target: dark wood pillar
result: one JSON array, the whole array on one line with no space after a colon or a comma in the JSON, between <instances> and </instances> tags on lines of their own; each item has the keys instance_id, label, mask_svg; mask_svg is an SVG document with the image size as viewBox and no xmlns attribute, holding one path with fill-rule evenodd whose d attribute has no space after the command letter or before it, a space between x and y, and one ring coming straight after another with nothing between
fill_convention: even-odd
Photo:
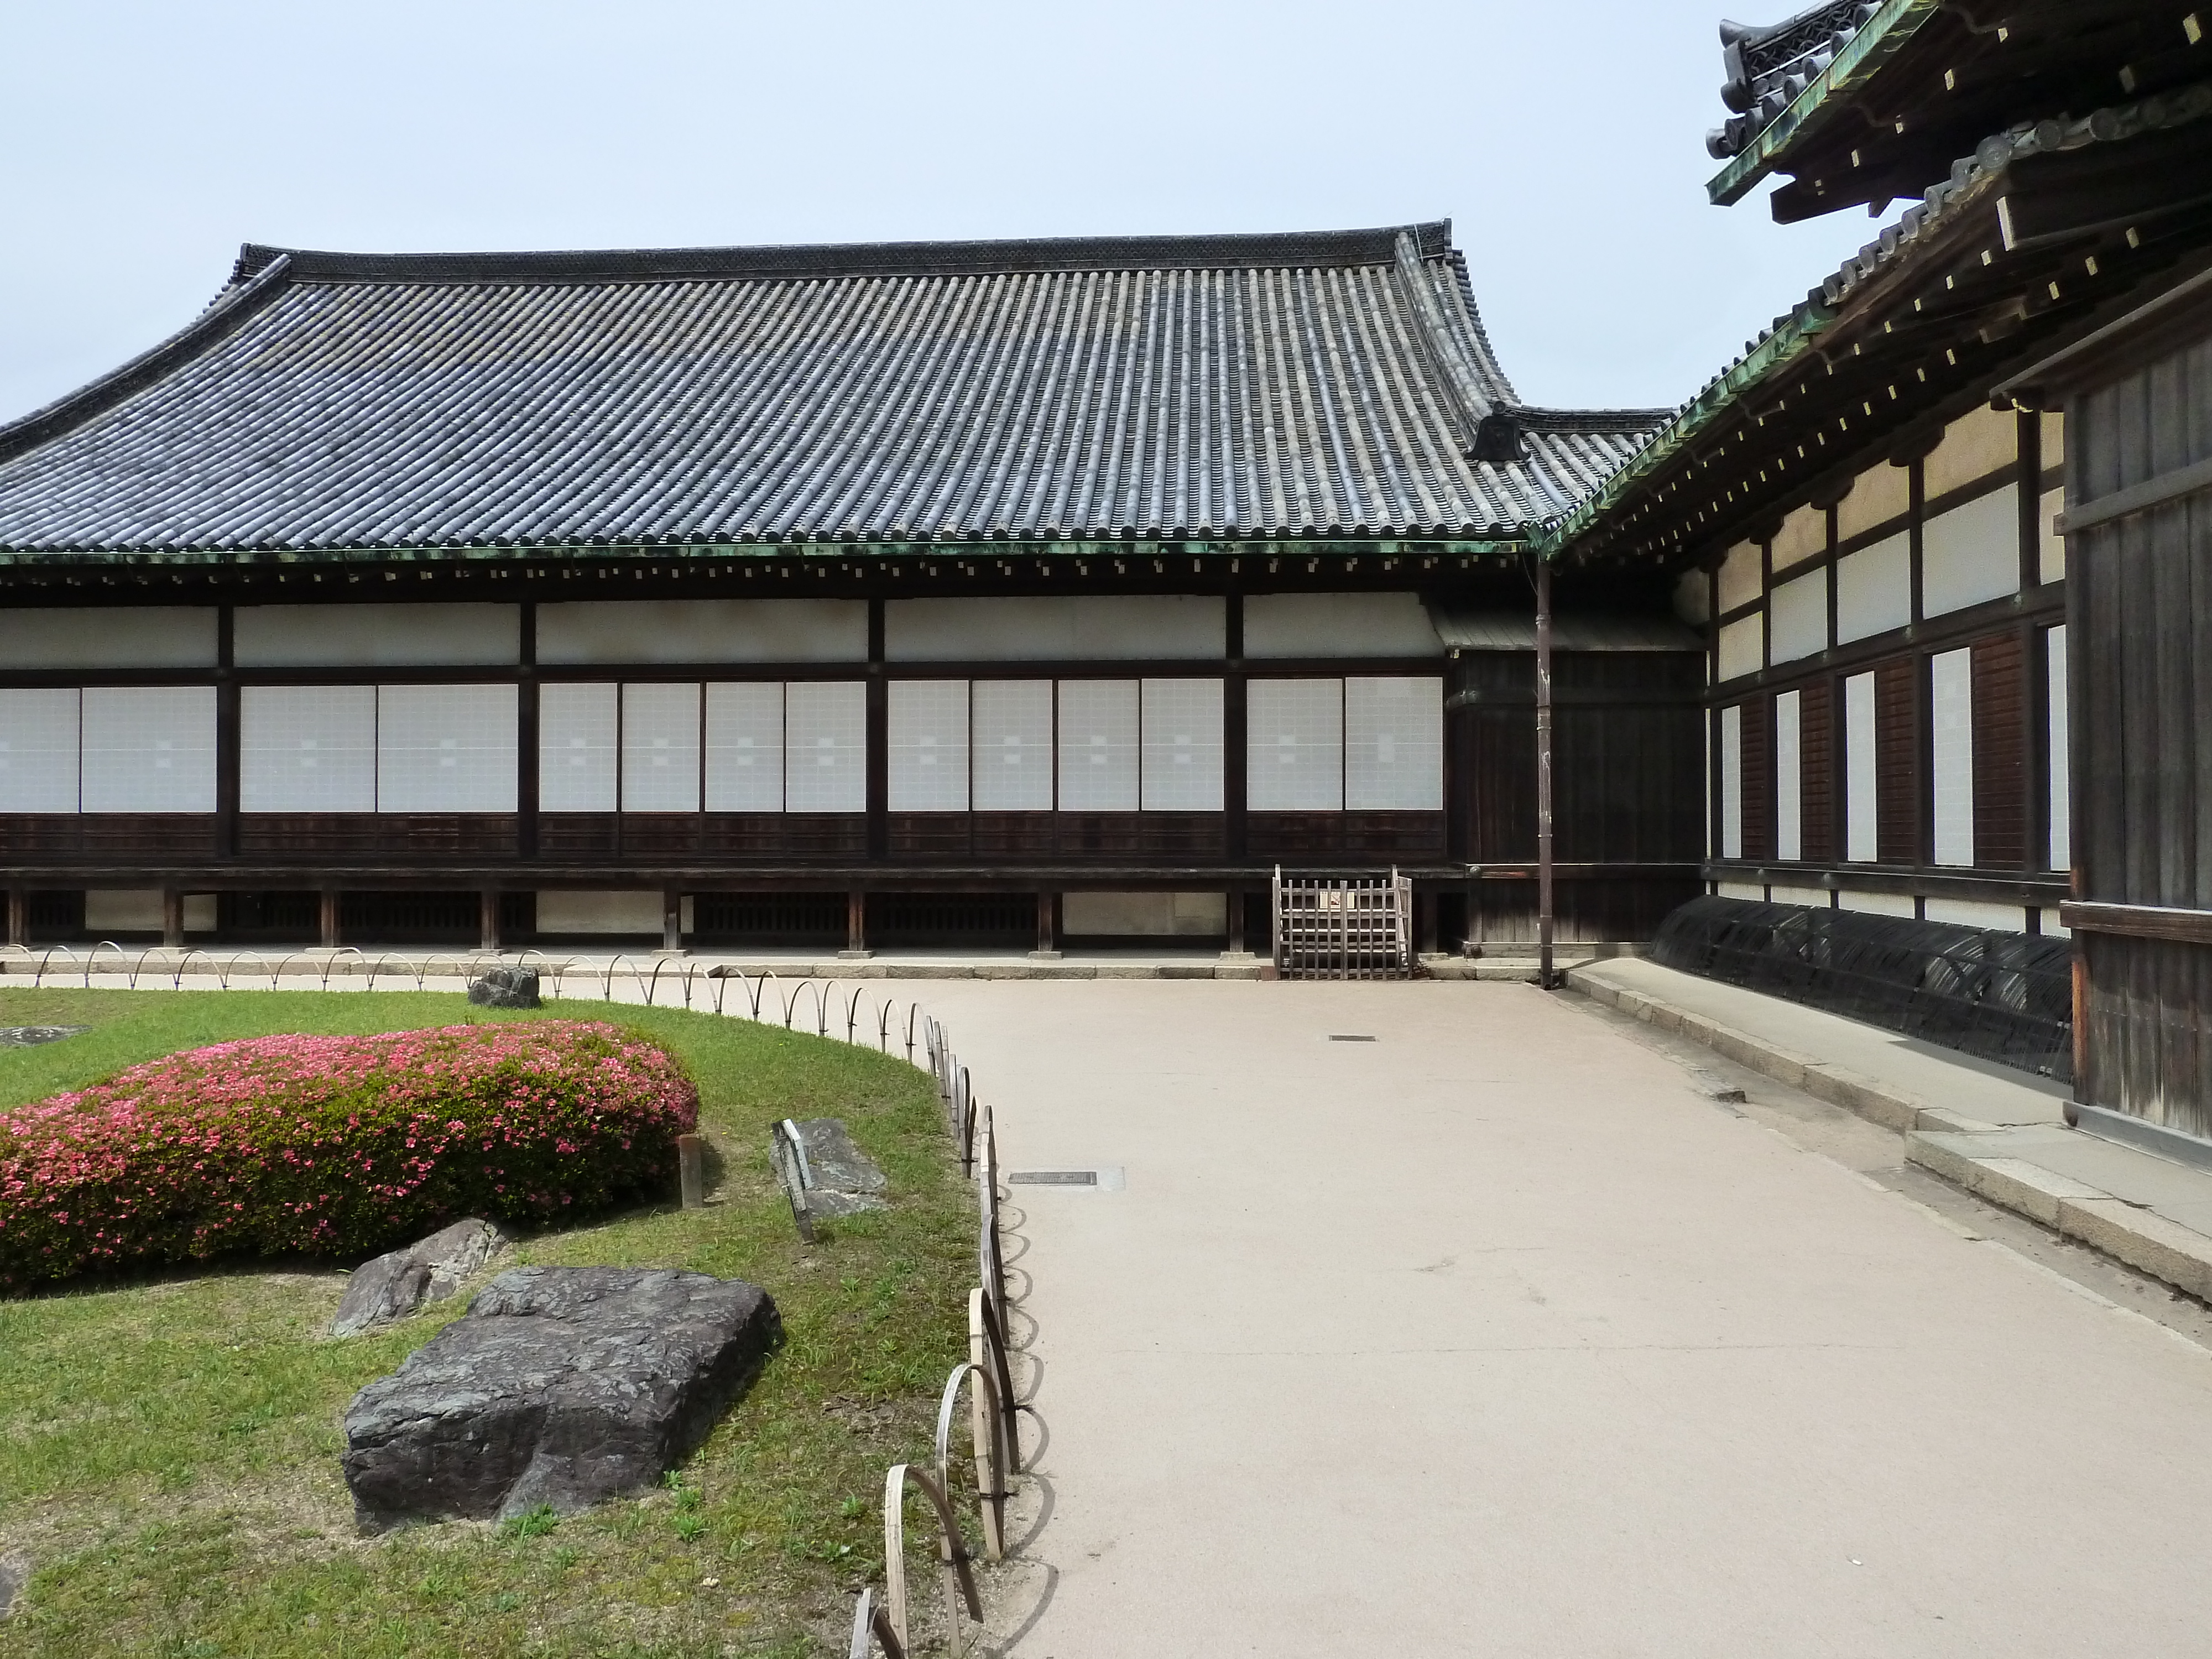
<instances>
[{"instance_id":1,"label":"dark wood pillar","mask_svg":"<svg viewBox=\"0 0 2212 1659\"><path fill-rule=\"evenodd\" d=\"M28 893L24 888L14 887L7 890L7 944L15 946L26 946L29 945Z\"/></svg>"},{"instance_id":2,"label":"dark wood pillar","mask_svg":"<svg viewBox=\"0 0 2212 1659\"><path fill-rule=\"evenodd\" d=\"M168 948L180 948L184 944L184 895L176 886L164 886L161 891L163 945Z\"/></svg>"},{"instance_id":3,"label":"dark wood pillar","mask_svg":"<svg viewBox=\"0 0 2212 1659\"><path fill-rule=\"evenodd\" d=\"M484 888L479 893L480 950L496 952L501 948L501 894L495 888Z\"/></svg>"},{"instance_id":4,"label":"dark wood pillar","mask_svg":"<svg viewBox=\"0 0 2212 1659\"><path fill-rule=\"evenodd\" d=\"M336 948L340 943L340 895L336 890L325 888L319 890L319 944L324 948Z\"/></svg>"},{"instance_id":5,"label":"dark wood pillar","mask_svg":"<svg viewBox=\"0 0 2212 1659\"><path fill-rule=\"evenodd\" d=\"M1536 703L1540 987L1548 989L1553 987L1554 853L1553 768L1553 638L1552 572L1549 561L1539 555L1536 561Z\"/></svg>"},{"instance_id":6,"label":"dark wood pillar","mask_svg":"<svg viewBox=\"0 0 2212 1659\"><path fill-rule=\"evenodd\" d=\"M682 894L679 888L672 884L663 888L663 921L661 949L674 951L684 949L682 922Z\"/></svg>"},{"instance_id":7,"label":"dark wood pillar","mask_svg":"<svg viewBox=\"0 0 2212 1659\"><path fill-rule=\"evenodd\" d=\"M218 608L218 665L216 744L216 857L226 860L237 857L240 769L240 691L234 678L234 614L233 606L224 605Z\"/></svg>"},{"instance_id":8,"label":"dark wood pillar","mask_svg":"<svg viewBox=\"0 0 2212 1659\"><path fill-rule=\"evenodd\" d=\"M1060 927L1060 895L1057 892L1039 892L1036 896L1036 912L1037 931L1036 949L1031 954L1036 958L1057 961L1061 956L1059 940Z\"/></svg>"},{"instance_id":9,"label":"dark wood pillar","mask_svg":"<svg viewBox=\"0 0 2212 1659\"><path fill-rule=\"evenodd\" d=\"M1241 862L1248 856L1247 807L1249 717L1247 681L1244 661L1243 595L1231 593L1226 598L1226 672L1224 684L1223 794L1226 856L1233 862Z\"/></svg>"},{"instance_id":10,"label":"dark wood pillar","mask_svg":"<svg viewBox=\"0 0 2212 1659\"><path fill-rule=\"evenodd\" d=\"M848 944L840 957L848 958L862 958L872 954L867 942L866 922L866 896L865 890L854 890L848 892Z\"/></svg>"},{"instance_id":11,"label":"dark wood pillar","mask_svg":"<svg viewBox=\"0 0 2212 1659\"><path fill-rule=\"evenodd\" d=\"M525 860L538 856L541 760L540 691L536 666L536 605L529 602L521 606L517 734L517 853Z\"/></svg>"},{"instance_id":12,"label":"dark wood pillar","mask_svg":"<svg viewBox=\"0 0 2212 1659\"><path fill-rule=\"evenodd\" d=\"M1249 898L1243 889L1232 889L1227 895L1227 953L1233 956L1243 956L1249 953L1247 943L1247 912Z\"/></svg>"},{"instance_id":13,"label":"dark wood pillar","mask_svg":"<svg viewBox=\"0 0 2212 1659\"><path fill-rule=\"evenodd\" d=\"M888 813L888 689L884 664L885 615L883 599L868 601L868 665L865 713L866 819L866 856L872 862L881 862L889 857ZM851 949L864 949L857 943Z\"/></svg>"}]
</instances>

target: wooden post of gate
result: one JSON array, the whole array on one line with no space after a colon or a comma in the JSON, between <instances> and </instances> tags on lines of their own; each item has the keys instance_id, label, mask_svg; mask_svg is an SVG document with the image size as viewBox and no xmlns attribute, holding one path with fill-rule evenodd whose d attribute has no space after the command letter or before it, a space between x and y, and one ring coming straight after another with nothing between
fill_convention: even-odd
<instances>
[{"instance_id":1,"label":"wooden post of gate","mask_svg":"<svg viewBox=\"0 0 2212 1659\"><path fill-rule=\"evenodd\" d=\"M27 947L29 944L28 893L27 890L16 886L7 890L7 942L9 945Z\"/></svg>"},{"instance_id":2,"label":"wooden post of gate","mask_svg":"<svg viewBox=\"0 0 2212 1659\"><path fill-rule=\"evenodd\" d=\"M677 1137L681 1206L687 1210L703 1207L705 1204L706 1175L705 1165L706 1139L699 1134L683 1134Z\"/></svg>"}]
</instances>

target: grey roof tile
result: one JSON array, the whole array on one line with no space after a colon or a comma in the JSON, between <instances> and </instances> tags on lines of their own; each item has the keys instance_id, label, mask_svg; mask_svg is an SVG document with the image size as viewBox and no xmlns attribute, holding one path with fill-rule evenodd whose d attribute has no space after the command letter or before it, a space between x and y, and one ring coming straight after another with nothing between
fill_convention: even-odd
<instances>
[{"instance_id":1,"label":"grey roof tile","mask_svg":"<svg viewBox=\"0 0 2212 1659\"><path fill-rule=\"evenodd\" d=\"M0 433L0 550L58 552L1014 538L1510 534L1566 511L1630 455L1665 412L1521 410L1486 337L1446 223L1301 235L479 255L348 255L247 246L228 287L200 320L134 364ZM1504 465L1466 459L1475 422L1501 410L1522 422L1528 459Z\"/></svg>"}]
</instances>

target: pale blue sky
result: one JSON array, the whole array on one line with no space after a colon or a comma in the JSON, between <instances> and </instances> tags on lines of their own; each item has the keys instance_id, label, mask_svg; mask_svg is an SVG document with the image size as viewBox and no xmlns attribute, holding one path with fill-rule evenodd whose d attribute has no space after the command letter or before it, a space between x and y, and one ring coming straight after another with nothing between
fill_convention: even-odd
<instances>
[{"instance_id":1,"label":"pale blue sky","mask_svg":"<svg viewBox=\"0 0 2212 1659\"><path fill-rule=\"evenodd\" d=\"M0 421L58 397L185 323L220 286L240 240L381 252L1329 228L1450 216L1504 368L1532 404L1664 405L1683 400L1875 229L1863 213L1778 228L1759 199L1725 210L1705 204L1704 131L1721 117L1716 0L835 0L800 5L698 0L375 0L377 3L0 0L0 98L8 139L0 172Z\"/></svg>"}]
</instances>

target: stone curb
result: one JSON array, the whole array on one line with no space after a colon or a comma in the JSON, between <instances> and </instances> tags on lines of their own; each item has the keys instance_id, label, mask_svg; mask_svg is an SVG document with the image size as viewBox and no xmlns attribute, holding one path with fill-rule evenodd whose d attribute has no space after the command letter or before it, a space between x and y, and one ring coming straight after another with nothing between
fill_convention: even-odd
<instances>
[{"instance_id":1,"label":"stone curb","mask_svg":"<svg viewBox=\"0 0 2212 1659\"><path fill-rule=\"evenodd\" d=\"M2197 1297L2212 1303L2212 1238L2133 1203L2017 1157L1977 1154L1966 1142L2004 1128L1935 1107L1857 1074L1630 990L1586 977L1571 969L1566 978L1572 989L1619 1012L1703 1043L1741 1066L1904 1133L1906 1159L2001 1207L2013 1211Z\"/></svg>"},{"instance_id":2,"label":"stone curb","mask_svg":"<svg viewBox=\"0 0 2212 1659\"><path fill-rule=\"evenodd\" d=\"M1982 1125L1815 1056L1799 1053L1641 994L1590 977L1578 969L1569 969L1565 978L1571 988L1618 1012L1702 1043L1739 1065L1902 1133L1923 1127L1954 1131Z\"/></svg>"}]
</instances>

